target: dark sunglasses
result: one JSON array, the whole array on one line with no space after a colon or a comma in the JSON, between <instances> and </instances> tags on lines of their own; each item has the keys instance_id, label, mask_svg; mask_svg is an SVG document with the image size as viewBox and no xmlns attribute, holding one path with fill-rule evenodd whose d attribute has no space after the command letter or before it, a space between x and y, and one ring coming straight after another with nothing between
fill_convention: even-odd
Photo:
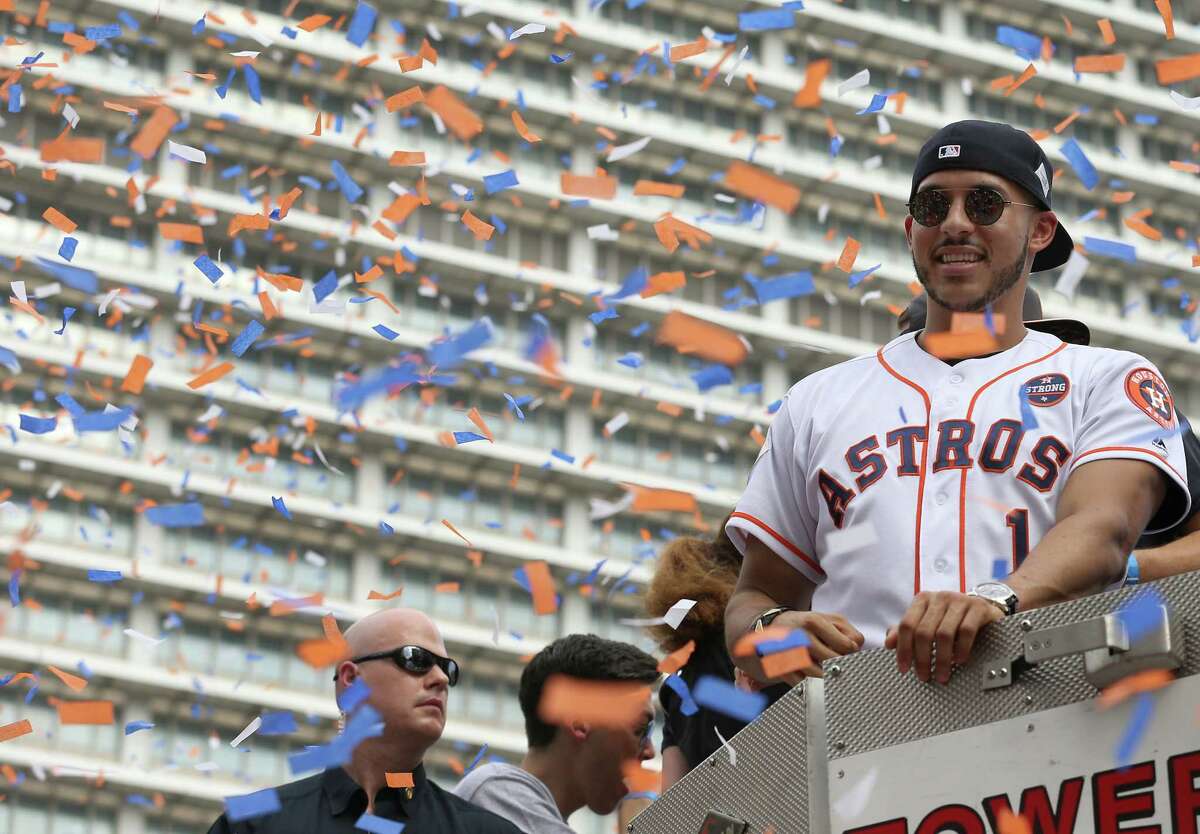
<instances>
[{"instance_id":1,"label":"dark sunglasses","mask_svg":"<svg viewBox=\"0 0 1200 834\"><path fill-rule=\"evenodd\" d=\"M967 218L975 225L991 225L997 222L1008 205L1019 205L1041 209L1040 206L1007 200L1001 192L993 188L978 186L969 189L965 199L965 210ZM907 205L912 218L922 226L931 227L941 224L948 215L952 204L947 192L966 189L941 189L931 188L920 192Z\"/></svg>"},{"instance_id":2,"label":"dark sunglasses","mask_svg":"<svg viewBox=\"0 0 1200 834\"><path fill-rule=\"evenodd\" d=\"M436 665L447 675L449 686L454 687L458 682L460 670L459 664L453 659L440 656L420 646L408 645L391 650L350 658L351 662L360 663L372 660L389 659L406 672L417 675L422 675L428 672Z\"/></svg>"}]
</instances>

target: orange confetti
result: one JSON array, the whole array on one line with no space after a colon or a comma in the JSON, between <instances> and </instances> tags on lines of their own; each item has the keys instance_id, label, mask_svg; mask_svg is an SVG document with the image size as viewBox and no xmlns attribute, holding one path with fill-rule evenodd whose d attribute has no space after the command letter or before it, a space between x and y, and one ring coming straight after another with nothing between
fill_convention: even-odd
<instances>
[{"instance_id":1,"label":"orange confetti","mask_svg":"<svg viewBox=\"0 0 1200 834\"><path fill-rule=\"evenodd\" d=\"M860 248L860 244L854 237L848 237L836 264L838 269L849 274L852 271L854 263L857 258Z\"/></svg>"},{"instance_id":2,"label":"orange confetti","mask_svg":"<svg viewBox=\"0 0 1200 834\"><path fill-rule=\"evenodd\" d=\"M696 250L704 243L711 243L713 239L712 235L667 213L663 218L653 224L656 235L659 241L669 253L674 253L682 241L688 244L689 248Z\"/></svg>"},{"instance_id":3,"label":"orange confetti","mask_svg":"<svg viewBox=\"0 0 1200 834\"><path fill-rule=\"evenodd\" d=\"M147 374L153 366L153 361L150 357L143 354L139 354L133 358L129 369L119 388L123 392L138 394L142 393Z\"/></svg>"},{"instance_id":4,"label":"orange confetti","mask_svg":"<svg viewBox=\"0 0 1200 834\"><path fill-rule=\"evenodd\" d=\"M394 151L389 160L389 166L420 166L426 164L426 153L423 151Z\"/></svg>"},{"instance_id":5,"label":"orange confetti","mask_svg":"<svg viewBox=\"0 0 1200 834\"><path fill-rule=\"evenodd\" d=\"M166 137L179 121L179 117L171 108L164 106L159 106L145 122L138 133L130 143L130 150L136 153L144 159L149 159L156 154Z\"/></svg>"},{"instance_id":6,"label":"orange confetti","mask_svg":"<svg viewBox=\"0 0 1200 834\"><path fill-rule=\"evenodd\" d=\"M442 519L442 524L453 533L465 542L469 548L473 546L469 540L447 519Z\"/></svg>"},{"instance_id":7,"label":"orange confetti","mask_svg":"<svg viewBox=\"0 0 1200 834\"><path fill-rule=\"evenodd\" d=\"M660 793L662 786L662 772L645 768L639 760L631 759L622 763L622 771L625 783L630 793Z\"/></svg>"},{"instance_id":8,"label":"orange confetti","mask_svg":"<svg viewBox=\"0 0 1200 834\"><path fill-rule=\"evenodd\" d=\"M790 673L805 669L814 665L810 656L808 648L803 646L797 647L766 655L761 660L762 671L770 678L777 678Z\"/></svg>"},{"instance_id":9,"label":"orange confetti","mask_svg":"<svg viewBox=\"0 0 1200 834\"><path fill-rule=\"evenodd\" d=\"M606 175L579 175L563 172L560 179L560 189L564 195L575 196L597 199L612 199L616 196L617 184L617 179Z\"/></svg>"},{"instance_id":10,"label":"orange confetti","mask_svg":"<svg viewBox=\"0 0 1200 834\"><path fill-rule=\"evenodd\" d=\"M308 665L314 668L323 668L336 664L349 657L350 653L348 645L343 637L339 634L335 636L327 636L305 640L297 644L296 651L297 656Z\"/></svg>"},{"instance_id":11,"label":"orange confetti","mask_svg":"<svg viewBox=\"0 0 1200 834\"><path fill-rule=\"evenodd\" d=\"M513 109L511 115L513 124L515 129L522 139L532 144L542 141L540 137L530 131L525 121L518 110Z\"/></svg>"},{"instance_id":12,"label":"orange confetti","mask_svg":"<svg viewBox=\"0 0 1200 834\"><path fill-rule=\"evenodd\" d=\"M493 434L483 419L477 408L473 407L467 414L468 418L490 442L494 443L495 439Z\"/></svg>"},{"instance_id":13,"label":"orange confetti","mask_svg":"<svg viewBox=\"0 0 1200 834\"><path fill-rule=\"evenodd\" d=\"M1171 683L1175 678L1173 671L1168 669L1149 669L1123 678L1102 691L1096 702L1097 708L1103 710L1113 707L1136 694L1153 691L1164 687Z\"/></svg>"},{"instance_id":14,"label":"orange confetti","mask_svg":"<svg viewBox=\"0 0 1200 834\"><path fill-rule=\"evenodd\" d=\"M234 370L234 365L230 362L225 362L208 369L201 373L187 383L188 387L194 390L204 387L220 379Z\"/></svg>"},{"instance_id":15,"label":"orange confetti","mask_svg":"<svg viewBox=\"0 0 1200 834\"><path fill-rule=\"evenodd\" d=\"M483 123L479 116L473 111L445 86L439 85L425 97L425 104L439 116L448 129L464 142L483 132Z\"/></svg>"},{"instance_id":16,"label":"orange confetti","mask_svg":"<svg viewBox=\"0 0 1200 834\"><path fill-rule=\"evenodd\" d=\"M1191 79L1200 76L1200 53L1193 53L1184 56L1156 61L1155 65L1157 80L1159 84L1164 86Z\"/></svg>"},{"instance_id":17,"label":"orange confetti","mask_svg":"<svg viewBox=\"0 0 1200 834\"><path fill-rule=\"evenodd\" d=\"M259 292L257 296L265 319L269 321L278 316L278 312L267 292L265 290Z\"/></svg>"},{"instance_id":18,"label":"orange confetti","mask_svg":"<svg viewBox=\"0 0 1200 834\"><path fill-rule=\"evenodd\" d=\"M758 167L739 161L733 161L724 174L723 185L743 197L762 202L790 214L795 210L801 195L800 189Z\"/></svg>"},{"instance_id":19,"label":"orange confetti","mask_svg":"<svg viewBox=\"0 0 1200 834\"><path fill-rule=\"evenodd\" d=\"M460 593L460 583L456 581L447 581L435 584L434 589L435 593Z\"/></svg>"},{"instance_id":20,"label":"orange confetti","mask_svg":"<svg viewBox=\"0 0 1200 834\"><path fill-rule=\"evenodd\" d=\"M55 701L60 725L109 725L114 723L114 706L112 701L101 700L91 701Z\"/></svg>"},{"instance_id":21,"label":"orange confetti","mask_svg":"<svg viewBox=\"0 0 1200 834\"><path fill-rule=\"evenodd\" d=\"M391 96L385 102L387 111L392 112L409 107L425 100L421 86L414 86L406 90Z\"/></svg>"},{"instance_id":22,"label":"orange confetti","mask_svg":"<svg viewBox=\"0 0 1200 834\"><path fill-rule=\"evenodd\" d=\"M161 222L158 225L160 235L166 240L177 240L187 243L203 245L204 243L202 227L196 224Z\"/></svg>"},{"instance_id":23,"label":"orange confetti","mask_svg":"<svg viewBox=\"0 0 1200 834\"><path fill-rule=\"evenodd\" d=\"M678 649L664 657L658 664L658 671L664 674L669 675L673 674L683 668L689 660L695 649L696 645L694 640L690 640Z\"/></svg>"},{"instance_id":24,"label":"orange confetti","mask_svg":"<svg viewBox=\"0 0 1200 834\"><path fill-rule=\"evenodd\" d=\"M73 137L64 135L43 143L39 147L41 161L49 163L63 162L100 163L104 162L105 144L102 139L85 137Z\"/></svg>"},{"instance_id":25,"label":"orange confetti","mask_svg":"<svg viewBox=\"0 0 1200 834\"><path fill-rule=\"evenodd\" d=\"M695 496L691 493L675 490L644 487L630 484L622 484L635 493L631 511L636 513L660 511L694 512L698 509Z\"/></svg>"},{"instance_id":26,"label":"orange confetti","mask_svg":"<svg viewBox=\"0 0 1200 834\"><path fill-rule=\"evenodd\" d=\"M554 613L558 607L557 596L553 579L548 566L544 561L533 560L524 562L525 573L530 585L533 606L535 614L542 615Z\"/></svg>"},{"instance_id":27,"label":"orange confetti","mask_svg":"<svg viewBox=\"0 0 1200 834\"><path fill-rule=\"evenodd\" d=\"M377 600L384 601L388 601L400 597L403 591L403 586L390 593L384 594L374 590L371 590L368 595L368 601L373 601Z\"/></svg>"},{"instance_id":28,"label":"orange confetti","mask_svg":"<svg viewBox=\"0 0 1200 834\"><path fill-rule=\"evenodd\" d=\"M32 727L29 719L23 719L1 726L0 727L0 743L32 733Z\"/></svg>"},{"instance_id":29,"label":"orange confetti","mask_svg":"<svg viewBox=\"0 0 1200 834\"><path fill-rule=\"evenodd\" d=\"M793 106L800 108L811 108L819 106L821 102L820 86L831 70L831 61L827 59L819 59L808 64L805 71L805 84L796 94L793 100Z\"/></svg>"},{"instance_id":30,"label":"orange confetti","mask_svg":"<svg viewBox=\"0 0 1200 834\"><path fill-rule=\"evenodd\" d=\"M477 240L489 240L492 236L495 230L494 226L480 219L469 210L466 210L461 217L462 222L472 233Z\"/></svg>"},{"instance_id":31,"label":"orange confetti","mask_svg":"<svg viewBox=\"0 0 1200 834\"><path fill-rule=\"evenodd\" d=\"M747 358L748 348L744 339L729 329L677 311L671 311L662 320L656 338L656 343L670 345L682 354L696 356L705 360L731 366L737 366Z\"/></svg>"},{"instance_id":32,"label":"orange confetti","mask_svg":"<svg viewBox=\"0 0 1200 834\"><path fill-rule=\"evenodd\" d=\"M1004 92L1004 96L1009 96L1029 80L1034 77L1037 73L1035 65L1030 63L1022 73Z\"/></svg>"},{"instance_id":33,"label":"orange confetti","mask_svg":"<svg viewBox=\"0 0 1200 834\"><path fill-rule=\"evenodd\" d=\"M1106 45L1111 45L1116 42L1116 37L1112 25L1111 20L1107 18L1103 18L1096 21L1101 34L1103 41Z\"/></svg>"},{"instance_id":34,"label":"orange confetti","mask_svg":"<svg viewBox=\"0 0 1200 834\"><path fill-rule=\"evenodd\" d=\"M640 294L642 298L649 298L657 295L671 292L686 285L686 274L682 271L659 272L649 277L645 287Z\"/></svg>"},{"instance_id":35,"label":"orange confetti","mask_svg":"<svg viewBox=\"0 0 1200 834\"><path fill-rule=\"evenodd\" d=\"M1155 0L1155 5L1161 16L1163 21L1166 39L1171 41L1175 36L1173 14L1171 0Z\"/></svg>"},{"instance_id":36,"label":"orange confetti","mask_svg":"<svg viewBox=\"0 0 1200 834\"><path fill-rule=\"evenodd\" d=\"M87 679L61 670L56 667L51 665L47 669L67 686L74 691L80 691L84 689L88 683Z\"/></svg>"},{"instance_id":37,"label":"orange confetti","mask_svg":"<svg viewBox=\"0 0 1200 834\"><path fill-rule=\"evenodd\" d=\"M1073 70L1077 73L1097 73L1118 72L1124 69L1126 56L1123 52L1110 55L1089 55L1076 57Z\"/></svg>"},{"instance_id":38,"label":"orange confetti","mask_svg":"<svg viewBox=\"0 0 1200 834\"><path fill-rule=\"evenodd\" d=\"M1033 829L1028 819L1023 816L1016 814L1010 809L1002 806L996 816L997 834L1033 834Z\"/></svg>"},{"instance_id":39,"label":"orange confetti","mask_svg":"<svg viewBox=\"0 0 1200 834\"><path fill-rule=\"evenodd\" d=\"M638 682L585 680L555 673L546 680L538 707L538 714L546 723L554 725L568 725L576 722L594 726L627 729L635 725L649 705L650 687Z\"/></svg>"},{"instance_id":40,"label":"orange confetti","mask_svg":"<svg viewBox=\"0 0 1200 834\"><path fill-rule=\"evenodd\" d=\"M686 43L671 47L669 51L670 62L675 63L700 54L704 53L708 46L708 40L702 36L697 41Z\"/></svg>"},{"instance_id":41,"label":"orange confetti","mask_svg":"<svg viewBox=\"0 0 1200 834\"><path fill-rule=\"evenodd\" d=\"M684 184L665 183L648 180L636 180L634 191L634 196L662 196L674 198L682 198L685 192Z\"/></svg>"},{"instance_id":42,"label":"orange confetti","mask_svg":"<svg viewBox=\"0 0 1200 834\"><path fill-rule=\"evenodd\" d=\"M312 14L297 24L297 28L311 32L323 26L332 20L330 16L322 14Z\"/></svg>"},{"instance_id":43,"label":"orange confetti","mask_svg":"<svg viewBox=\"0 0 1200 834\"><path fill-rule=\"evenodd\" d=\"M411 772L385 772L385 778L387 786L393 788L414 788L413 776Z\"/></svg>"},{"instance_id":44,"label":"orange confetti","mask_svg":"<svg viewBox=\"0 0 1200 834\"><path fill-rule=\"evenodd\" d=\"M51 206L44 211L42 217L57 229L65 234L70 234L76 230L77 224L64 215L62 212Z\"/></svg>"}]
</instances>

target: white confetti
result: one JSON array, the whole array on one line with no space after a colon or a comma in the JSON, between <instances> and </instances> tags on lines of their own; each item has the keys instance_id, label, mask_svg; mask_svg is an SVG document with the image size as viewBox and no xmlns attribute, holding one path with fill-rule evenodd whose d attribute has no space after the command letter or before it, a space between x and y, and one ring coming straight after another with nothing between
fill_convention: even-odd
<instances>
[{"instance_id":1,"label":"white confetti","mask_svg":"<svg viewBox=\"0 0 1200 834\"><path fill-rule=\"evenodd\" d=\"M486 26L486 30L497 40L503 42L507 40L503 30L495 21L490 21Z\"/></svg>"},{"instance_id":2,"label":"white confetti","mask_svg":"<svg viewBox=\"0 0 1200 834\"><path fill-rule=\"evenodd\" d=\"M593 497L589 499L589 518L594 521L608 518L628 509L633 504L634 496L633 491L627 491L623 497L615 502Z\"/></svg>"},{"instance_id":3,"label":"white confetti","mask_svg":"<svg viewBox=\"0 0 1200 834\"><path fill-rule=\"evenodd\" d=\"M98 316L102 317L106 314L108 306L116 297L119 291L118 289L112 289L105 295L98 308Z\"/></svg>"},{"instance_id":4,"label":"white confetti","mask_svg":"<svg viewBox=\"0 0 1200 834\"><path fill-rule=\"evenodd\" d=\"M530 34L535 34L545 32L547 27L543 24L539 23L528 23L515 30L509 37L509 40L514 40L522 36Z\"/></svg>"},{"instance_id":5,"label":"white confetti","mask_svg":"<svg viewBox=\"0 0 1200 834\"><path fill-rule=\"evenodd\" d=\"M162 643L165 638L152 638L132 628L127 628L122 631L126 636L143 641L151 645L158 645Z\"/></svg>"},{"instance_id":6,"label":"white confetti","mask_svg":"<svg viewBox=\"0 0 1200 834\"><path fill-rule=\"evenodd\" d=\"M732 79L744 60L748 54L749 46L745 45L739 53L737 58L729 70L724 79L724 85L730 86Z\"/></svg>"},{"instance_id":7,"label":"white confetti","mask_svg":"<svg viewBox=\"0 0 1200 834\"><path fill-rule=\"evenodd\" d=\"M78 125L79 120L79 116L77 112L70 103L64 103L62 114L73 129Z\"/></svg>"},{"instance_id":8,"label":"white confetti","mask_svg":"<svg viewBox=\"0 0 1200 834\"><path fill-rule=\"evenodd\" d=\"M1076 289L1085 274L1090 262L1085 256L1073 250L1054 287L1054 290L1069 299L1073 300Z\"/></svg>"},{"instance_id":9,"label":"white confetti","mask_svg":"<svg viewBox=\"0 0 1200 834\"><path fill-rule=\"evenodd\" d=\"M678 601L668 610L664 616L664 622L673 629L677 629L690 610L698 603L694 600L684 598Z\"/></svg>"},{"instance_id":10,"label":"white confetti","mask_svg":"<svg viewBox=\"0 0 1200 834\"><path fill-rule=\"evenodd\" d=\"M61 285L58 281L47 284L41 285L33 289L33 296L38 299L42 299L57 295L61 292Z\"/></svg>"},{"instance_id":11,"label":"white confetti","mask_svg":"<svg viewBox=\"0 0 1200 834\"><path fill-rule=\"evenodd\" d=\"M737 765L737 760L736 751L722 735L717 727L715 725L713 728L722 744L723 749L727 750L729 757L731 766L736 767Z\"/></svg>"},{"instance_id":12,"label":"white confetti","mask_svg":"<svg viewBox=\"0 0 1200 834\"><path fill-rule=\"evenodd\" d=\"M205 423L224 415L224 409L219 405L213 402L204 413L196 418L196 423Z\"/></svg>"},{"instance_id":13,"label":"white confetti","mask_svg":"<svg viewBox=\"0 0 1200 834\"><path fill-rule=\"evenodd\" d=\"M613 229L606 223L587 227L587 234L589 239L607 241L615 241L619 239L619 232Z\"/></svg>"},{"instance_id":14,"label":"white confetti","mask_svg":"<svg viewBox=\"0 0 1200 834\"><path fill-rule=\"evenodd\" d=\"M182 159L186 161L205 165L207 161L205 151L176 143L168 138L168 147L169 155Z\"/></svg>"},{"instance_id":15,"label":"white confetti","mask_svg":"<svg viewBox=\"0 0 1200 834\"><path fill-rule=\"evenodd\" d=\"M633 155L642 150L650 143L651 137L647 136L630 143L614 147L609 153L606 159L609 163L619 161Z\"/></svg>"},{"instance_id":16,"label":"white confetti","mask_svg":"<svg viewBox=\"0 0 1200 834\"><path fill-rule=\"evenodd\" d=\"M28 304L28 299L25 287L25 282L22 280L14 280L9 283L13 294L20 302Z\"/></svg>"},{"instance_id":17,"label":"white confetti","mask_svg":"<svg viewBox=\"0 0 1200 834\"><path fill-rule=\"evenodd\" d=\"M844 93L867 86L870 82L870 69L864 69L837 85L836 96L841 97Z\"/></svg>"},{"instance_id":18,"label":"white confetti","mask_svg":"<svg viewBox=\"0 0 1200 834\"><path fill-rule=\"evenodd\" d=\"M0 195L0 211L7 212L11 210L14 204L12 201L7 198Z\"/></svg>"},{"instance_id":19,"label":"white confetti","mask_svg":"<svg viewBox=\"0 0 1200 834\"><path fill-rule=\"evenodd\" d=\"M860 299L860 306L864 306L869 302L882 297L882 292L879 290L873 290L864 294Z\"/></svg>"},{"instance_id":20,"label":"white confetti","mask_svg":"<svg viewBox=\"0 0 1200 834\"><path fill-rule=\"evenodd\" d=\"M230 746L236 748L247 738L258 730L262 724L262 720L261 716L257 716L230 742Z\"/></svg>"},{"instance_id":21,"label":"white confetti","mask_svg":"<svg viewBox=\"0 0 1200 834\"><path fill-rule=\"evenodd\" d=\"M604 427L604 435L606 438L614 435L629 422L629 416L627 412L622 411L609 420Z\"/></svg>"},{"instance_id":22,"label":"white confetti","mask_svg":"<svg viewBox=\"0 0 1200 834\"><path fill-rule=\"evenodd\" d=\"M887 135L891 134L892 130L890 123L886 116L882 113L877 113L876 116L878 132L882 135Z\"/></svg>"},{"instance_id":23,"label":"white confetti","mask_svg":"<svg viewBox=\"0 0 1200 834\"><path fill-rule=\"evenodd\" d=\"M1200 96L1192 97L1186 97L1171 89L1170 94L1172 101L1185 110L1193 110L1200 109Z\"/></svg>"},{"instance_id":24,"label":"white confetti","mask_svg":"<svg viewBox=\"0 0 1200 834\"><path fill-rule=\"evenodd\" d=\"M314 442L314 449L319 459L326 469L339 475L343 475L342 471L329 464L319 444L319 443Z\"/></svg>"},{"instance_id":25,"label":"white confetti","mask_svg":"<svg viewBox=\"0 0 1200 834\"><path fill-rule=\"evenodd\" d=\"M491 637L493 645L499 646L500 622L499 614L495 606L492 607L493 623L492 633Z\"/></svg>"},{"instance_id":26,"label":"white confetti","mask_svg":"<svg viewBox=\"0 0 1200 834\"><path fill-rule=\"evenodd\" d=\"M247 51L242 51L230 53L231 57L256 59L261 53L259 51L255 51L245 50Z\"/></svg>"}]
</instances>

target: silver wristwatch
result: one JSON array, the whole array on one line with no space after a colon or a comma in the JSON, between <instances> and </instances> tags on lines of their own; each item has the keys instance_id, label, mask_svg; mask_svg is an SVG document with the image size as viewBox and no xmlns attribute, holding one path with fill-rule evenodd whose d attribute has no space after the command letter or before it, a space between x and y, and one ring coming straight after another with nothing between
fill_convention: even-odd
<instances>
[{"instance_id":1,"label":"silver wristwatch","mask_svg":"<svg viewBox=\"0 0 1200 834\"><path fill-rule=\"evenodd\" d=\"M1005 583L992 581L978 584L968 592L969 596L979 597L997 606L1006 615L1016 614L1018 603L1018 597L1014 590Z\"/></svg>"}]
</instances>

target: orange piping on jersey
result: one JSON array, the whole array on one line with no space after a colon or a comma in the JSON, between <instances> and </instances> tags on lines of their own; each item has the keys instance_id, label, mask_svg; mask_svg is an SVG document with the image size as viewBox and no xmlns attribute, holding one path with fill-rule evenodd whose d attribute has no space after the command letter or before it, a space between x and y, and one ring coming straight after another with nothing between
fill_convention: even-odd
<instances>
[{"instance_id":1,"label":"orange piping on jersey","mask_svg":"<svg viewBox=\"0 0 1200 834\"><path fill-rule=\"evenodd\" d=\"M827 576L815 559L814 559L764 522L753 516L743 512L736 511L731 514L731 517L742 518L758 526L770 535L794 554L801 558L805 563L822 577Z\"/></svg>"},{"instance_id":2,"label":"orange piping on jersey","mask_svg":"<svg viewBox=\"0 0 1200 834\"><path fill-rule=\"evenodd\" d=\"M1118 446L1108 446L1095 448L1082 453L1075 456L1075 462L1071 468L1076 468L1083 457L1101 452L1114 451L1129 451L1152 455L1160 461L1176 475L1182 482L1187 483L1187 478L1179 473L1172 464L1156 452L1142 447Z\"/></svg>"},{"instance_id":3,"label":"orange piping on jersey","mask_svg":"<svg viewBox=\"0 0 1200 834\"><path fill-rule=\"evenodd\" d=\"M924 401L926 410L926 435L922 451L922 458L919 473L915 526L914 555L914 596L920 593L920 545L922 525L923 494L930 440L930 428L931 401L927 392L918 384L906 378L889 365L883 357L882 346L877 352L877 359L886 371L900 381L917 391Z\"/></svg>"},{"instance_id":4,"label":"orange piping on jersey","mask_svg":"<svg viewBox=\"0 0 1200 834\"><path fill-rule=\"evenodd\" d=\"M959 543L958 554L960 581L960 593L966 593L965 568L965 511L967 487L967 478L970 468L964 468L960 475L959 530ZM967 421L973 424L972 417L974 407L979 397L988 387L1011 374L1050 358L1067 347L1068 343L1064 342L1053 350L1041 357L1013 367L1002 373L980 386L971 398L966 415Z\"/></svg>"}]
</instances>

